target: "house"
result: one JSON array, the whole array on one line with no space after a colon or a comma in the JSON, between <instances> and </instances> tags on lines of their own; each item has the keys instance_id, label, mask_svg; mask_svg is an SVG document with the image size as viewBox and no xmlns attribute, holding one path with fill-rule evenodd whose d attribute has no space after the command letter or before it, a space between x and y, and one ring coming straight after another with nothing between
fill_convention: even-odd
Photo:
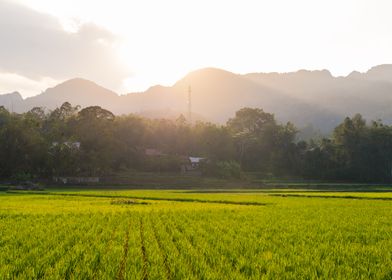
<instances>
[{"instance_id":1,"label":"house","mask_svg":"<svg viewBox=\"0 0 392 280\"><path fill-rule=\"evenodd\" d=\"M81 143L79 142L66 141L65 143L64 141L64 146L65 144L68 148L72 149L70 148L75 149L80 149L80 147Z\"/></svg>"},{"instance_id":2,"label":"house","mask_svg":"<svg viewBox=\"0 0 392 280\"><path fill-rule=\"evenodd\" d=\"M63 145L70 149L80 149L81 142L80 144L80 142L66 141L62 143L56 142L52 142L52 147L56 147L60 145Z\"/></svg>"},{"instance_id":3,"label":"house","mask_svg":"<svg viewBox=\"0 0 392 280\"><path fill-rule=\"evenodd\" d=\"M90 184L99 183L100 180L99 177L74 177L70 176L68 177L53 177L53 182L63 184Z\"/></svg>"},{"instance_id":4,"label":"house","mask_svg":"<svg viewBox=\"0 0 392 280\"><path fill-rule=\"evenodd\" d=\"M200 163L206 159L202 157L189 157L189 161L190 161L192 167L195 168L199 167Z\"/></svg>"},{"instance_id":5,"label":"house","mask_svg":"<svg viewBox=\"0 0 392 280\"><path fill-rule=\"evenodd\" d=\"M206 158L200 157L185 157L182 164L181 165L181 172L183 173L188 172L192 172L199 171L200 164L204 161L206 161Z\"/></svg>"}]
</instances>

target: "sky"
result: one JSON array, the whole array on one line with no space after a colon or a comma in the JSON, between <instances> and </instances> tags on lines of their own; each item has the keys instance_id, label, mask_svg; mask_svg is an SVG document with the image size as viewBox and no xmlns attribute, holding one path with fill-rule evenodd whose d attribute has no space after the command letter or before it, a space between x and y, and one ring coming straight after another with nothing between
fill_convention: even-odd
<instances>
[{"instance_id":1,"label":"sky","mask_svg":"<svg viewBox=\"0 0 392 280\"><path fill-rule=\"evenodd\" d=\"M18 91L25 97L39 94L47 88L71 78L78 77L89 79L120 94L145 90L151 86L158 84L170 86L189 72L203 67L215 67L242 74L252 72L288 72L303 69L314 70L328 69L334 76L344 76L355 70L363 72L376 65L392 63L392 16L392 1L386 0L198 0L128 0L95 1L89 0L0 0L0 93Z\"/></svg>"}]
</instances>

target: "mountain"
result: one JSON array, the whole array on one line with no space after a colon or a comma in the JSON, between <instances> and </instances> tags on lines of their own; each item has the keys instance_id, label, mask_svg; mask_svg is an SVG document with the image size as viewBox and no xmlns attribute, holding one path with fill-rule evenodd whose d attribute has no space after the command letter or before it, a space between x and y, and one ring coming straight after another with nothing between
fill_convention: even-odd
<instances>
[{"instance_id":1,"label":"mountain","mask_svg":"<svg viewBox=\"0 0 392 280\"><path fill-rule=\"evenodd\" d=\"M329 114L328 120L317 114L311 114L309 123L315 124L315 127L319 127L324 131L332 129L344 117L360 113L369 120L374 120L381 119L388 123L392 123L392 112L391 108L392 100L392 65L382 65L371 68L367 73L360 73L355 71L346 77L333 77L327 70L317 71L311 71L301 70L297 72L280 74L276 73L255 73L243 75L247 78L262 85L267 85L272 88L279 90L291 96L295 96L304 103L313 105L318 107L317 111L323 110Z\"/></svg>"},{"instance_id":2,"label":"mountain","mask_svg":"<svg viewBox=\"0 0 392 280\"><path fill-rule=\"evenodd\" d=\"M366 74L354 71L346 77L335 77L327 70L318 70L314 71L302 70L286 73L251 73L242 75L215 68L206 68L191 72L170 87L154 86L143 92L126 94L121 96L90 81L78 78L67 81L47 90L39 95L23 100L19 93L0 95L0 104L8 108L12 105L14 112L23 112L37 106L53 109L66 101L74 105L88 106L97 105L104 107L116 114L123 114L134 113L154 118L165 117L173 118L181 114L187 117L188 103L188 88L191 88L193 120L207 120L218 123L225 123L239 109L246 106L263 108L265 111L274 113L278 120L283 122L292 121L299 127L312 126L323 133L331 131L344 117L360 113L369 120L381 119L387 123L392 123L392 65L386 65L373 66Z\"/></svg>"},{"instance_id":3,"label":"mountain","mask_svg":"<svg viewBox=\"0 0 392 280\"><path fill-rule=\"evenodd\" d=\"M4 106L7 110L12 111L14 111L14 107L17 106L23 102L23 99L19 92L14 92L12 93L11 93L0 95L0 106Z\"/></svg>"},{"instance_id":4,"label":"mountain","mask_svg":"<svg viewBox=\"0 0 392 280\"><path fill-rule=\"evenodd\" d=\"M63 102L67 101L75 105L79 105L83 107L97 105L112 104L119 96L115 93L102 87L91 81L79 78L75 78L64 82L52 88L49 88L44 92L36 96L30 97L24 100L24 111L28 110L34 107L41 106L51 109L61 106Z\"/></svg>"},{"instance_id":5,"label":"mountain","mask_svg":"<svg viewBox=\"0 0 392 280\"><path fill-rule=\"evenodd\" d=\"M366 73L364 74L368 80L369 79L375 81L383 81L392 82L392 65L384 64L385 65L381 65L373 67Z\"/></svg>"},{"instance_id":6,"label":"mountain","mask_svg":"<svg viewBox=\"0 0 392 280\"><path fill-rule=\"evenodd\" d=\"M273 105L286 101L287 102L292 99L274 90L255 83L238 75L223 70L210 68L195 71L190 73L171 87L154 87L141 94L129 94L120 98L124 99L123 104L132 104L134 112L145 110L157 110L163 108L186 112L188 104L188 88L191 87L191 95L192 111L201 115L214 122L223 123L233 116L240 106L262 107L274 112L279 108Z\"/></svg>"}]
</instances>

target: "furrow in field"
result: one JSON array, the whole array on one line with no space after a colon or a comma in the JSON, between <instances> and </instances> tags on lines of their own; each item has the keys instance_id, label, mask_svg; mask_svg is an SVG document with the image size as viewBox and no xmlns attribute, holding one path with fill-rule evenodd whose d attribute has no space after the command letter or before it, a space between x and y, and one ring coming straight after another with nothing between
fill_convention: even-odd
<instances>
[{"instance_id":1,"label":"furrow in field","mask_svg":"<svg viewBox=\"0 0 392 280\"><path fill-rule=\"evenodd\" d=\"M208 220L204 222L201 220L197 220L198 227L194 227L195 219L194 221L195 216L189 217L184 214L179 214L179 217L182 221L181 225L183 228L183 232L199 251L204 254L204 257L208 264L214 271L216 275L225 275L229 274L238 279L240 279L244 277L235 270L232 264L234 258L228 258L224 251L221 250L222 244L222 239L230 237L231 239L235 236L230 236L228 227L225 231L217 230L216 225L217 221ZM233 249L234 246L227 248ZM208 227L204 227L208 225Z\"/></svg>"},{"instance_id":2,"label":"furrow in field","mask_svg":"<svg viewBox=\"0 0 392 280\"><path fill-rule=\"evenodd\" d=\"M123 249L123 256L121 260L117 277L117 279L123 280L124 278L124 274L126 263L126 262L128 255L129 241L129 237L131 225L129 224L125 235Z\"/></svg>"},{"instance_id":3,"label":"furrow in field","mask_svg":"<svg viewBox=\"0 0 392 280\"><path fill-rule=\"evenodd\" d=\"M168 262L168 256L166 252L162 243L161 237L159 236L158 231L156 225L152 222L151 215L149 218L149 221L153 231L154 237L158 245L160 254L163 259L164 266L166 274L166 278L168 279L172 279L172 274L169 263Z\"/></svg>"},{"instance_id":4,"label":"furrow in field","mask_svg":"<svg viewBox=\"0 0 392 280\"><path fill-rule=\"evenodd\" d=\"M143 262L142 271L142 279L144 280L148 280L148 262L146 249L144 231L144 226L143 219L144 218L140 217L140 228L139 226L140 232L140 241L141 239L140 248Z\"/></svg>"},{"instance_id":5,"label":"furrow in field","mask_svg":"<svg viewBox=\"0 0 392 280\"><path fill-rule=\"evenodd\" d=\"M143 218L144 236L145 241L148 263L148 275L150 279L166 279L168 275L165 266L165 255L160 251L159 244L156 239L154 235L154 228L153 228L150 220L149 213L143 213L144 220Z\"/></svg>"},{"instance_id":6,"label":"furrow in field","mask_svg":"<svg viewBox=\"0 0 392 280\"><path fill-rule=\"evenodd\" d=\"M99 239L96 233L96 229L93 223L90 224L87 220L83 219L82 223L86 226L84 228L80 228L71 233L73 236L75 242L72 247L67 250L62 251L63 256L57 261L53 268L52 274L51 276L55 277L68 279L77 277L88 273L88 267L85 267L84 262L84 257L88 255L88 250L92 244L91 245L91 240L98 241L99 243Z\"/></svg>"},{"instance_id":7,"label":"furrow in field","mask_svg":"<svg viewBox=\"0 0 392 280\"><path fill-rule=\"evenodd\" d=\"M257 264L253 266L253 259L257 259L257 254L255 250L260 246L256 244L257 238L254 234L252 227L248 227L246 219L239 221L235 221L228 219L222 215L217 219L212 221L208 219L209 215L205 212L204 218L199 217L200 214L195 215L190 218L184 214L180 214L183 219L183 224L184 228L189 228L189 233L197 244L203 244L209 248L206 254L206 259L210 262L211 266L215 267L219 274L230 274L237 279L253 277L264 270L264 269ZM240 227L228 227L229 222L243 225ZM196 228L191 228L192 223L195 223L195 219L200 226ZM252 246L242 247L246 244L255 244Z\"/></svg>"},{"instance_id":8,"label":"furrow in field","mask_svg":"<svg viewBox=\"0 0 392 280\"><path fill-rule=\"evenodd\" d=\"M105 248L107 240L107 236L109 236L109 227L107 227L107 220L101 220L99 216L84 216L75 218L78 223L83 226L72 232L73 243L72 247L68 248L57 249L60 258L56 258L55 262L45 274L45 276L52 278L75 277L81 279L92 279L100 273L100 268L104 253L103 249Z\"/></svg>"},{"instance_id":9,"label":"furrow in field","mask_svg":"<svg viewBox=\"0 0 392 280\"><path fill-rule=\"evenodd\" d=\"M175 228L171 222L170 218L165 215L163 217L162 215L156 220L161 219L161 222L165 225L162 225L162 234L164 234L169 242L166 246L173 248L174 254L170 254L172 270L174 273L175 279L182 279L181 275L185 275L186 278L197 279L202 279L199 266L197 260L190 250L188 250L187 246L183 239L183 237L179 231Z\"/></svg>"},{"instance_id":10,"label":"furrow in field","mask_svg":"<svg viewBox=\"0 0 392 280\"><path fill-rule=\"evenodd\" d=\"M59 255L58 250L59 246L66 247L73 247L74 241L72 237L66 235L66 231L57 229L63 228L61 221L55 216L51 218L54 220L54 224L47 220L46 227L42 227L42 225L39 221L32 221L36 226L40 226L40 230L44 229L44 232L32 228L27 225L24 226L25 232L19 230L19 234L17 241L19 244L23 244L23 246L18 246L18 255L23 257L19 259L19 265L14 265L14 269L11 272L12 277L17 277L21 275L28 278L32 277L35 278L39 278L43 276L47 267L55 262ZM75 228L73 224L64 225L71 233Z\"/></svg>"},{"instance_id":11,"label":"furrow in field","mask_svg":"<svg viewBox=\"0 0 392 280\"><path fill-rule=\"evenodd\" d=\"M218 279L220 275L217 275L215 267L212 266L210 261L206 257L206 252L210 249L205 246L199 246L196 244L194 236L188 234L181 220L177 217L167 220L169 224L175 232L177 232L178 237L177 241L180 246L180 253L184 255L188 259L189 266L193 267L193 271L198 279L203 278L201 279L209 278ZM188 229L193 230L193 226Z\"/></svg>"},{"instance_id":12,"label":"furrow in field","mask_svg":"<svg viewBox=\"0 0 392 280\"><path fill-rule=\"evenodd\" d=\"M171 279L200 279L195 271L195 267L190 263L188 258L181 251L181 247L177 243L179 237L178 233L174 232L172 228L166 218L163 212L155 212L150 215L151 222L154 226L156 228L157 236L161 241L160 242L165 255L166 255L167 261L171 274Z\"/></svg>"},{"instance_id":13,"label":"furrow in field","mask_svg":"<svg viewBox=\"0 0 392 280\"><path fill-rule=\"evenodd\" d=\"M113 249L115 241L116 234L118 233L119 227L118 223L114 223L114 225L112 220L117 220L116 218L112 218L110 222L105 224L106 227L108 227L108 233L110 232L109 236L103 243L100 251L95 253L100 253L99 263L100 264L95 266L95 269L93 275L93 279L100 279L108 275L106 275L110 270L109 271L105 271L106 268L108 270L109 267L107 259L109 255L115 255L115 253ZM110 277L113 278L113 275Z\"/></svg>"}]
</instances>

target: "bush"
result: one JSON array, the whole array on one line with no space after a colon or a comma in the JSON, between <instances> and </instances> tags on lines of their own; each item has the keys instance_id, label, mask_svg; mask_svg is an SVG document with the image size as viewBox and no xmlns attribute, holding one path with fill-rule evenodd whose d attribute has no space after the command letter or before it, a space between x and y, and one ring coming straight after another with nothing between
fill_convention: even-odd
<instances>
[{"instance_id":1,"label":"bush","mask_svg":"<svg viewBox=\"0 0 392 280\"><path fill-rule=\"evenodd\" d=\"M241 167L239 163L235 161L214 161L216 162L208 161L210 162L205 162L203 163L201 168L202 168L203 175L217 177L227 179L234 178L239 179L243 176L242 175Z\"/></svg>"},{"instance_id":2,"label":"bush","mask_svg":"<svg viewBox=\"0 0 392 280\"><path fill-rule=\"evenodd\" d=\"M11 178L11 180L17 183L28 181L29 181L33 180L33 176L30 173L26 172L18 172L20 173L13 174Z\"/></svg>"},{"instance_id":3,"label":"bush","mask_svg":"<svg viewBox=\"0 0 392 280\"><path fill-rule=\"evenodd\" d=\"M158 157L146 157L143 162L143 171L154 172L178 172L180 169L181 163L181 159L175 156L162 156Z\"/></svg>"}]
</instances>

